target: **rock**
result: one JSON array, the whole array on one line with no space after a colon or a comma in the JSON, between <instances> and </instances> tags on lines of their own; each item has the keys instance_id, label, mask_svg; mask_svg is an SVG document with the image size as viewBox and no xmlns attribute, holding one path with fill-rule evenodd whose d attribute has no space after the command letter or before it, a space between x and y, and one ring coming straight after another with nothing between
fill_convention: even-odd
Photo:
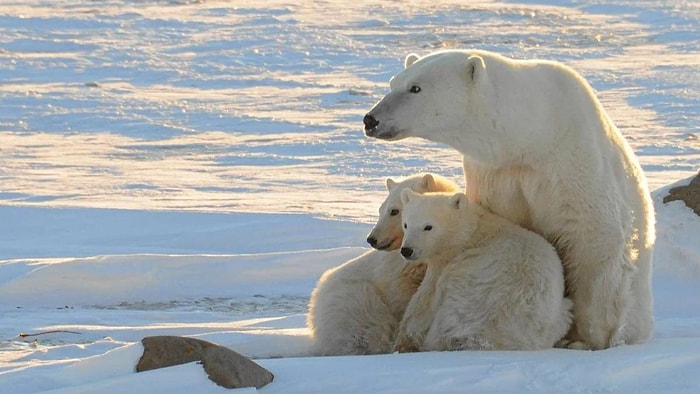
<instances>
[{"instance_id":1,"label":"rock","mask_svg":"<svg viewBox=\"0 0 700 394\"><path fill-rule=\"evenodd\" d=\"M700 171L687 186L682 186L671 188L668 195L664 197L663 202L666 203L677 200L682 200L686 206L692 209L696 215L700 216Z\"/></svg>"},{"instance_id":2,"label":"rock","mask_svg":"<svg viewBox=\"0 0 700 394\"><path fill-rule=\"evenodd\" d=\"M272 381L274 377L272 373L257 364L237 353L225 347L216 346L206 348L204 352L203 363L204 368L207 373L209 378L221 386L228 388L253 387L260 388L266 385Z\"/></svg>"},{"instance_id":3,"label":"rock","mask_svg":"<svg viewBox=\"0 0 700 394\"><path fill-rule=\"evenodd\" d=\"M136 369L139 372L197 361L201 361L204 349L214 345L212 343L192 338L172 336L155 336L142 338L142 342L144 346L144 353L138 363Z\"/></svg>"},{"instance_id":4,"label":"rock","mask_svg":"<svg viewBox=\"0 0 700 394\"><path fill-rule=\"evenodd\" d=\"M143 338L144 352L136 367L136 371L140 372L197 361L201 362L210 379L219 385L228 388L234 388L253 387L260 388L271 382L274 377L272 373L247 358L232 350L213 343L193 338L173 336L153 336Z\"/></svg>"}]
</instances>

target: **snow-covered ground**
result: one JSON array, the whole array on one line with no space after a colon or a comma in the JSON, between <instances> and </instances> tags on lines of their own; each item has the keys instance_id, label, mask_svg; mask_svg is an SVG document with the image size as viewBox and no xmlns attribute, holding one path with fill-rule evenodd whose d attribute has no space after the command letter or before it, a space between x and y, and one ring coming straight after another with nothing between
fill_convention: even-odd
<instances>
[{"instance_id":1,"label":"snow-covered ground","mask_svg":"<svg viewBox=\"0 0 700 394\"><path fill-rule=\"evenodd\" d=\"M196 364L134 374L144 335L193 335L250 355L276 375L261 393L452 392L700 392L700 220L680 202L662 205L663 187L700 169L700 3L689 1L546 1L497 2L357 0L349 7L345 2L135 1L1 0L0 11L0 393L222 392ZM656 332L650 343L595 352L557 350L538 352L463 352L327 358L309 357L305 313L310 292L322 271L366 251L364 240L384 196L383 178L435 171L462 183L459 156L449 148L419 140L388 143L362 137L361 117L387 90L389 77L399 71L405 54L454 47L478 47L521 58L538 57L563 61L575 67L591 82L607 109L637 153L652 186L657 204L658 239L654 278Z\"/></svg>"}]
</instances>

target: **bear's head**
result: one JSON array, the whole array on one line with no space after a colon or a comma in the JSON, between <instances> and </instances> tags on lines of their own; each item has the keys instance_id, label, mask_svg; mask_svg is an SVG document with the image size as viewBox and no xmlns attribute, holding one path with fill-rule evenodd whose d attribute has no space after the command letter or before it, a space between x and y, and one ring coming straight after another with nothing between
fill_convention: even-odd
<instances>
[{"instance_id":1,"label":"bear's head","mask_svg":"<svg viewBox=\"0 0 700 394\"><path fill-rule=\"evenodd\" d=\"M470 218L469 201L464 193L426 193L422 195L407 189L401 193L401 199L404 206L404 211L402 216L404 237L401 247L401 254L407 261L431 263L439 256L445 253L453 253L463 245L465 237L469 237L473 230L473 222Z\"/></svg>"},{"instance_id":2,"label":"bear's head","mask_svg":"<svg viewBox=\"0 0 700 394\"><path fill-rule=\"evenodd\" d=\"M470 125L477 110L470 110L476 103L483 102L483 93L489 89L485 85L487 81L485 60L478 54L456 50L436 52L421 58L414 54L407 55L404 63L405 69L390 80L390 92L374 106L364 118L364 131L367 136L385 140L398 140L408 137L418 137L455 146L451 138L459 138L459 132Z\"/></svg>"},{"instance_id":3,"label":"bear's head","mask_svg":"<svg viewBox=\"0 0 700 394\"><path fill-rule=\"evenodd\" d=\"M400 182L395 181L390 178L386 178L386 187L389 193L386 199L381 205L379 209L379 218L376 224L367 237L367 242L374 248L380 250L395 250L399 248L403 239L402 222L402 216L401 214L403 207L401 200L401 192L405 189L409 189L418 193L435 192L457 192L459 188L455 183L441 176L427 173L412 176Z\"/></svg>"}]
</instances>

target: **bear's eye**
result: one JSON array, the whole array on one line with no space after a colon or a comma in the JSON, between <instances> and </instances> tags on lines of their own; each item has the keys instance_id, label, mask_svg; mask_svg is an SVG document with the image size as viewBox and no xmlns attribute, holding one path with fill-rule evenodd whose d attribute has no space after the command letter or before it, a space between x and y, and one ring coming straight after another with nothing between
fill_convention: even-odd
<instances>
[{"instance_id":1,"label":"bear's eye","mask_svg":"<svg viewBox=\"0 0 700 394\"><path fill-rule=\"evenodd\" d=\"M428 231L432 230L433 226L432 228L432 225L427 225L424 227L424 231Z\"/></svg>"},{"instance_id":2,"label":"bear's eye","mask_svg":"<svg viewBox=\"0 0 700 394\"><path fill-rule=\"evenodd\" d=\"M407 229L407 225L405 222L403 225L404 230L405 229Z\"/></svg>"},{"instance_id":3,"label":"bear's eye","mask_svg":"<svg viewBox=\"0 0 700 394\"><path fill-rule=\"evenodd\" d=\"M397 209L392 209L390 212L390 216L395 216L399 214L399 210Z\"/></svg>"},{"instance_id":4,"label":"bear's eye","mask_svg":"<svg viewBox=\"0 0 700 394\"><path fill-rule=\"evenodd\" d=\"M418 94L421 90L421 88L419 86L415 85L413 85L409 90L410 93Z\"/></svg>"}]
</instances>

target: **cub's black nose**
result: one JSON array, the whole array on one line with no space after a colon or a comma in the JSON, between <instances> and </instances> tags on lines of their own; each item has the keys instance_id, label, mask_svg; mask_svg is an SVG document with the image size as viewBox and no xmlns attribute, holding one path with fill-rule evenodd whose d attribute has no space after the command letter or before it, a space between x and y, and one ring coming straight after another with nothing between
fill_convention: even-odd
<instances>
[{"instance_id":1,"label":"cub's black nose","mask_svg":"<svg viewBox=\"0 0 700 394\"><path fill-rule=\"evenodd\" d=\"M377 243L377 239L373 237L368 237L366 241L369 243L372 248L376 247Z\"/></svg>"},{"instance_id":2,"label":"cub's black nose","mask_svg":"<svg viewBox=\"0 0 700 394\"><path fill-rule=\"evenodd\" d=\"M371 115L368 114L364 116L363 121L365 130L371 130L375 128L380 123Z\"/></svg>"},{"instance_id":3,"label":"cub's black nose","mask_svg":"<svg viewBox=\"0 0 700 394\"><path fill-rule=\"evenodd\" d=\"M413 249L408 247L402 247L400 252L402 256L407 258L411 256L413 253Z\"/></svg>"}]
</instances>

